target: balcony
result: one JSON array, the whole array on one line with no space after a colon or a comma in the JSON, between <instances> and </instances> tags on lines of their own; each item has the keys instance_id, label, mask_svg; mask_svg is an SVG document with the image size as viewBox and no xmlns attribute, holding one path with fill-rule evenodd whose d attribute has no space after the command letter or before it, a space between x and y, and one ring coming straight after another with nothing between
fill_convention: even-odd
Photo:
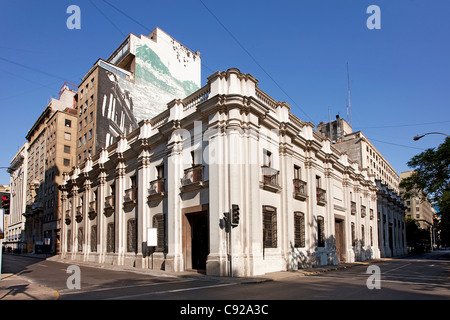
<instances>
[{"instance_id":1,"label":"balcony","mask_svg":"<svg viewBox=\"0 0 450 320\"><path fill-rule=\"evenodd\" d=\"M363 219L366 215L366 207L363 205L361 205L361 216Z\"/></svg>"},{"instance_id":2,"label":"balcony","mask_svg":"<svg viewBox=\"0 0 450 320\"><path fill-rule=\"evenodd\" d=\"M137 197L136 198L137 193L137 189L135 188L128 188L130 189L126 189L125 192L123 200L124 204L123 202L124 207L131 206L135 205Z\"/></svg>"},{"instance_id":3,"label":"balcony","mask_svg":"<svg viewBox=\"0 0 450 320\"><path fill-rule=\"evenodd\" d=\"M356 209L356 202L352 201L351 202L351 212L350 210L351 215L356 215L357 210Z\"/></svg>"},{"instance_id":4,"label":"balcony","mask_svg":"<svg viewBox=\"0 0 450 320\"><path fill-rule=\"evenodd\" d=\"M295 199L299 200L304 201L308 198L306 191L306 182L302 180L298 179L293 179L294 191L293 195Z\"/></svg>"},{"instance_id":5,"label":"balcony","mask_svg":"<svg viewBox=\"0 0 450 320\"><path fill-rule=\"evenodd\" d=\"M197 165L190 168L184 170L184 175L182 179L181 177L181 191L183 192L187 191L191 191L203 188L204 187L203 174L203 169L204 169L203 165Z\"/></svg>"},{"instance_id":6,"label":"balcony","mask_svg":"<svg viewBox=\"0 0 450 320\"><path fill-rule=\"evenodd\" d=\"M166 194L165 191L165 179L161 178L150 182L150 187L148 190L148 200L155 200L164 198Z\"/></svg>"},{"instance_id":7,"label":"balcony","mask_svg":"<svg viewBox=\"0 0 450 320\"><path fill-rule=\"evenodd\" d=\"M317 204L321 206L325 206L327 202L326 199L326 190L320 188L316 188L316 190Z\"/></svg>"},{"instance_id":8,"label":"balcony","mask_svg":"<svg viewBox=\"0 0 450 320\"><path fill-rule=\"evenodd\" d=\"M95 217L97 214L97 203L95 200L90 202L89 201L88 214L90 218L91 219L95 218Z\"/></svg>"},{"instance_id":9,"label":"balcony","mask_svg":"<svg viewBox=\"0 0 450 320\"><path fill-rule=\"evenodd\" d=\"M83 218L83 213L82 206L78 206L77 208L76 206L75 218L77 222L81 222Z\"/></svg>"},{"instance_id":10,"label":"balcony","mask_svg":"<svg viewBox=\"0 0 450 320\"><path fill-rule=\"evenodd\" d=\"M106 215L111 214L113 211L114 213L114 207L115 199L114 195L112 195L105 197L104 210L104 211Z\"/></svg>"},{"instance_id":11,"label":"balcony","mask_svg":"<svg viewBox=\"0 0 450 320\"><path fill-rule=\"evenodd\" d=\"M273 192L278 192L281 190L281 186L279 184L279 171L273 168L267 166L263 166L261 167L262 171L262 178L261 187L265 190L267 190Z\"/></svg>"},{"instance_id":12,"label":"balcony","mask_svg":"<svg viewBox=\"0 0 450 320\"><path fill-rule=\"evenodd\" d=\"M65 222L68 226L71 222L71 210L69 209L70 210L66 210L65 218Z\"/></svg>"}]
</instances>

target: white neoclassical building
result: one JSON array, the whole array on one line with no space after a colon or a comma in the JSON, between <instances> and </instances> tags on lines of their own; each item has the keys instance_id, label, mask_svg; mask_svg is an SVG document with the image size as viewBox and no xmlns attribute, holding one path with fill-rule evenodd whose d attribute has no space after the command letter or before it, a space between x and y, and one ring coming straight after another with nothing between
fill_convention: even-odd
<instances>
[{"instance_id":1,"label":"white neoclassical building","mask_svg":"<svg viewBox=\"0 0 450 320\"><path fill-rule=\"evenodd\" d=\"M64 217L61 239L62 258L171 271L202 269L211 275L229 276L231 267L234 276L252 276L274 271L298 269L306 266L333 264L378 258L377 188L374 177L343 153L334 148L330 140L317 134L312 123L302 121L292 114L288 104L276 101L259 89L255 78L236 69L213 73L205 86L184 99L171 101L165 111L152 119L140 121L138 128L74 168L61 187ZM231 210L233 204L239 206L240 217L238 225L230 230L224 222L224 214Z\"/></svg>"}]
</instances>

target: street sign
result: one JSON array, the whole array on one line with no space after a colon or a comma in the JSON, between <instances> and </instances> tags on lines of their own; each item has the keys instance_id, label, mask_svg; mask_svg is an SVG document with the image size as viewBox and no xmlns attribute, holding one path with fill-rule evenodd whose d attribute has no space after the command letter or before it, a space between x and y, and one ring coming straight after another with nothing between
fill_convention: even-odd
<instances>
[{"instance_id":1,"label":"street sign","mask_svg":"<svg viewBox=\"0 0 450 320\"><path fill-rule=\"evenodd\" d=\"M151 246L156 247L157 245L157 228L148 228L147 231L147 246Z\"/></svg>"}]
</instances>

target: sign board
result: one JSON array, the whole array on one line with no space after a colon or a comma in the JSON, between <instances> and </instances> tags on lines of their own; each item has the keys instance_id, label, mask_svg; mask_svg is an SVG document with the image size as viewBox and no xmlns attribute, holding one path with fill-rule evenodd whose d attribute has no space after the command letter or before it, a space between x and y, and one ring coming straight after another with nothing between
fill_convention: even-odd
<instances>
[{"instance_id":1,"label":"sign board","mask_svg":"<svg viewBox=\"0 0 450 320\"><path fill-rule=\"evenodd\" d=\"M147 231L147 246L151 246L156 247L157 245L157 228L148 228Z\"/></svg>"}]
</instances>

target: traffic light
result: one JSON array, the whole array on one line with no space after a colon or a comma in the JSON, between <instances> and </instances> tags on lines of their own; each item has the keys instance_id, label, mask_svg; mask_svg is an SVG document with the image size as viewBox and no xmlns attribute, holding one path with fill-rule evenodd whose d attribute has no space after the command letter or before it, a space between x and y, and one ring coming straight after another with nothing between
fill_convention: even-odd
<instances>
[{"instance_id":1,"label":"traffic light","mask_svg":"<svg viewBox=\"0 0 450 320\"><path fill-rule=\"evenodd\" d=\"M1 198L1 205L4 210L4 214L9 214L10 201L9 194L7 193L2 193Z\"/></svg>"},{"instance_id":2,"label":"traffic light","mask_svg":"<svg viewBox=\"0 0 450 320\"><path fill-rule=\"evenodd\" d=\"M232 219L231 223L233 227L236 227L239 223L239 218L240 220L239 214L240 214L239 210L239 206L235 204L233 204L232 207Z\"/></svg>"}]
</instances>

